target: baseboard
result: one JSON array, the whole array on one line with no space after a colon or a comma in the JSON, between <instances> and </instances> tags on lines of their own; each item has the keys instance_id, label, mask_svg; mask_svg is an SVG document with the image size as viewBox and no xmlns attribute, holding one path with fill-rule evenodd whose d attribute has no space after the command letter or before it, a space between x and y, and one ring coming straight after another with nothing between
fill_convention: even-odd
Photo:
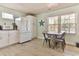
<instances>
[{"instance_id":1,"label":"baseboard","mask_svg":"<svg viewBox=\"0 0 79 59\"><path fill-rule=\"evenodd\" d=\"M35 39L37 39L37 37L33 37L32 40Z\"/></svg>"},{"instance_id":2,"label":"baseboard","mask_svg":"<svg viewBox=\"0 0 79 59\"><path fill-rule=\"evenodd\" d=\"M76 46L75 43L66 42L66 44L72 46Z\"/></svg>"},{"instance_id":3,"label":"baseboard","mask_svg":"<svg viewBox=\"0 0 79 59\"><path fill-rule=\"evenodd\" d=\"M67 44L65 45L76 47L76 46L71 44Z\"/></svg>"},{"instance_id":4,"label":"baseboard","mask_svg":"<svg viewBox=\"0 0 79 59\"><path fill-rule=\"evenodd\" d=\"M37 37L37 39L45 39L42 37Z\"/></svg>"},{"instance_id":5,"label":"baseboard","mask_svg":"<svg viewBox=\"0 0 79 59\"><path fill-rule=\"evenodd\" d=\"M6 47L12 46L18 44L18 42L13 44L12 44L1 47L0 48L1 49L8 48Z\"/></svg>"}]
</instances>

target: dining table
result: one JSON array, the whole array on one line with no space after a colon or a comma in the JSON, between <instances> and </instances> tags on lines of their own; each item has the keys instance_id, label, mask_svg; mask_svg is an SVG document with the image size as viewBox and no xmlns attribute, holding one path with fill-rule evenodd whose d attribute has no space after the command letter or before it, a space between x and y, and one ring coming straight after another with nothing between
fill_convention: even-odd
<instances>
[{"instance_id":1,"label":"dining table","mask_svg":"<svg viewBox=\"0 0 79 59\"><path fill-rule=\"evenodd\" d=\"M61 32L62 33L55 32L47 32L48 35L61 35L63 33Z\"/></svg>"},{"instance_id":2,"label":"dining table","mask_svg":"<svg viewBox=\"0 0 79 59\"><path fill-rule=\"evenodd\" d=\"M61 33L55 32L47 32L48 37L52 39L49 41L49 47L51 47L51 43L50 42L51 40L55 40L57 36L62 34L62 31Z\"/></svg>"}]
</instances>

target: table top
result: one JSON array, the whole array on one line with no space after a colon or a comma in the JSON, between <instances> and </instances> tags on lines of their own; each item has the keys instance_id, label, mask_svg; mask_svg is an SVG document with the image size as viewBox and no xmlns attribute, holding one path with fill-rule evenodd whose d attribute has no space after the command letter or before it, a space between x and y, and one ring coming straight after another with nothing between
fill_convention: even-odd
<instances>
[{"instance_id":1,"label":"table top","mask_svg":"<svg viewBox=\"0 0 79 59\"><path fill-rule=\"evenodd\" d=\"M56 35L61 35L63 33L51 32L47 32L47 34L53 35L58 34Z\"/></svg>"}]
</instances>

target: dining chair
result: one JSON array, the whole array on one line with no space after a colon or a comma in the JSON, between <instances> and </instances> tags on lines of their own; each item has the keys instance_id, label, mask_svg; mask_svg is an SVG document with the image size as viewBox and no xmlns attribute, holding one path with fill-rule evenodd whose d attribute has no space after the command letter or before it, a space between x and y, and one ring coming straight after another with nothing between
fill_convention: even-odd
<instances>
[{"instance_id":1,"label":"dining chair","mask_svg":"<svg viewBox=\"0 0 79 59\"><path fill-rule=\"evenodd\" d=\"M45 43L49 45L49 47L51 47L50 42L51 39L48 37L47 33L43 33L44 39L43 44L44 46L44 42Z\"/></svg>"},{"instance_id":2,"label":"dining chair","mask_svg":"<svg viewBox=\"0 0 79 59\"><path fill-rule=\"evenodd\" d=\"M48 34L48 38L49 36L51 40L51 48L53 48L54 50L55 46L55 42L56 36L51 34Z\"/></svg>"},{"instance_id":3,"label":"dining chair","mask_svg":"<svg viewBox=\"0 0 79 59\"><path fill-rule=\"evenodd\" d=\"M52 39L52 44L53 50L56 46L56 43L55 38L56 40L56 35L55 34L51 37Z\"/></svg>"},{"instance_id":4,"label":"dining chair","mask_svg":"<svg viewBox=\"0 0 79 59\"><path fill-rule=\"evenodd\" d=\"M56 43L54 43L56 48L59 46L57 45L61 45L62 50L64 51L65 45L66 45L65 38L65 32L61 33L63 34L57 35L56 34L55 42Z\"/></svg>"}]
</instances>

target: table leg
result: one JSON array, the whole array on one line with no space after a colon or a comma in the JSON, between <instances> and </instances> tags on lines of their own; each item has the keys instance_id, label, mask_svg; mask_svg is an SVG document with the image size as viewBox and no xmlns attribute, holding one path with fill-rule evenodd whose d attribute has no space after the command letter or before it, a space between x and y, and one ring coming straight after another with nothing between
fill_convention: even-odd
<instances>
[{"instance_id":1,"label":"table leg","mask_svg":"<svg viewBox=\"0 0 79 59\"><path fill-rule=\"evenodd\" d=\"M50 40L49 41L49 49L51 47Z\"/></svg>"}]
</instances>

